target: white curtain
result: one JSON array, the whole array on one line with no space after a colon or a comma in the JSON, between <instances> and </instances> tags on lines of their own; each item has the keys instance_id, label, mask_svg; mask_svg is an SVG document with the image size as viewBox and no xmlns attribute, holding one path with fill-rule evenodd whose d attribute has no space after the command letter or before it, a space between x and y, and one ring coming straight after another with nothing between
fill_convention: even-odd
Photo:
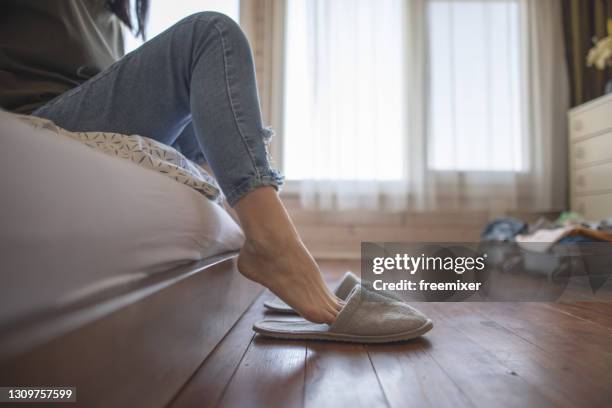
<instances>
[{"instance_id":1,"label":"white curtain","mask_svg":"<svg viewBox=\"0 0 612 408\"><path fill-rule=\"evenodd\" d=\"M319 209L375 209L392 210L483 209L496 212L512 209L547 210L564 208L566 179L565 128L568 94L559 0L308 0L289 0L287 6L283 149L283 164L289 183L297 184L304 206Z\"/></svg>"},{"instance_id":2,"label":"white curtain","mask_svg":"<svg viewBox=\"0 0 612 408\"><path fill-rule=\"evenodd\" d=\"M289 0L287 8L284 131L284 170L288 180L300 180L302 202L308 207L337 208L376 208L382 192L393 190L393 185L398 185L399 191L403 190L404 94L401 90L403 78L402 0L332 0Z\"/></svg>"}]
</instances>

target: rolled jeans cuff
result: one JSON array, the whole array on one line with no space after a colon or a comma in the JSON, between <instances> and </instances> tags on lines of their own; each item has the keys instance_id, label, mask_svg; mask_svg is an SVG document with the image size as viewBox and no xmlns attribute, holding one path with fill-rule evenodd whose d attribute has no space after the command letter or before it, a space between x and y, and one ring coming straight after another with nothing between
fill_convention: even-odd
<instances>
[{"instance_id":1,"label":"rolled jeans cuff","mask_svg":"<svg viewBox=\"0 0 612 408\"><path fill-rule=\"evenodd\" d=\"M284 177L280 173L280 172L274 169L269 169L265 172L262 172L260 176L252 178L242 183L230 192L225 193L225 196L230 206L234 207L238 200L252 191L258 188L268 186L274 187L278 192L284 181Z\"/></svg>"}]
</instances>

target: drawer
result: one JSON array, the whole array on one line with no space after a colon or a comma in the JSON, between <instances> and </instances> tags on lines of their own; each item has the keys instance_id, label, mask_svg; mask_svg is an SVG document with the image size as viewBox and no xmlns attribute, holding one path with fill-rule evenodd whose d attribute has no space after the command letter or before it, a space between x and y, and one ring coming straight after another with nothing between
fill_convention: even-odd
<instances>
[{"instance_id":1,"label":"drawer","mask_svg":"<svg viewBox=\"0 0 612 408\"><path fill-rule=\"evenodd\" d=\"M608 191L612 193L612 162L604 164L580 169L576 169L573 173L573 191L578 194L583 193Z\"/></svg>"},{"instance_id":2,"label":"drawer","mask_svg":"<svg viewBox=\"0 0 612 408\"><path fill-rule=\"evenodd\" d=\"M603 102L590 107L585 107L585 109L570 115L570 139L577 139L597 133L612 129L612 98Z\"/></svg>"},{"instance_id":3,"label":"drawer","mask_svg":"<svg viewBox=\"0 0 612 408\"><path fill-rule=\"evenodd\" d=\"M577 167L607 160L612 160L612 131L598 136L574 143L570 147L571 160L572 166Z\"/></svg>"},{"instance_id":4,"label":"drawer","mask_svg":"<svg viewBox=\"0 0 612 408\"><path fill-rule=\"evenodd\" d=\"M594 221L612 217L612 194L602 194L600 195L572 196L572 209L582 214L588 220Z\"/></svg>"}]
</instances>

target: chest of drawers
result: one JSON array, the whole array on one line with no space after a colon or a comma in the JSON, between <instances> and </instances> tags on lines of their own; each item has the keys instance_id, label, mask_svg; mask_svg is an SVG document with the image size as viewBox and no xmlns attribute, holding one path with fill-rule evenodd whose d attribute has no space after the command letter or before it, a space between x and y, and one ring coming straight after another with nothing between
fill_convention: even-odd
<instances>
[{"instance_id":1,"label":"chest of drawers","mask_svg":"<svg viewBox=\"0 0 612 408\"><path fill-rule=\"evenodd\" d=\"M587 220L595 220L612 217L612 94L597 99L575 108L569 112L569 165L571 209L584 215Z\"/></svg>"}]
</instances>

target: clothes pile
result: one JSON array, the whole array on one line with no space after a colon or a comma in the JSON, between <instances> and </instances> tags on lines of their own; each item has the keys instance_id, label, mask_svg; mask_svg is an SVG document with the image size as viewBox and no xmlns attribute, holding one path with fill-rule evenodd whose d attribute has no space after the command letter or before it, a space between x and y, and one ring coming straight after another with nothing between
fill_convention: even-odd
<instances>
[{"instance_id":1,"label":"clothes pile","mask_svg":"<svg viewBox=\"0 0 612 408\"><path fill-rule=\"evenodd\" d=\"M586 221L580 214L573 212L565 212L553 222L544 218L530 225L516 218L500 218L489 223L481 234L481 244L489 255L489 264L495 269L505 273L545 276L551 281L566 283L571 276L586 276L594 292L605 286L612 274L612 218L591 222Z\"/></svg>"},{"instance_id":2,"label":"clothes pile","mask_svg":"<svg viewBox=\"0 0 612 408\"><path fill-rule=\"evenodd\" d=\"M515 242L523 249L538 252L547 252L557 244L590 243L612 242L612 218L602 220L594 222L587 222L580 214L573 212L564 212L557 220L553 221L543 218L531 225L514 218L499 218L489 223L482 232L481 239L486 242Z\"/></svg>"}]
</instances>

